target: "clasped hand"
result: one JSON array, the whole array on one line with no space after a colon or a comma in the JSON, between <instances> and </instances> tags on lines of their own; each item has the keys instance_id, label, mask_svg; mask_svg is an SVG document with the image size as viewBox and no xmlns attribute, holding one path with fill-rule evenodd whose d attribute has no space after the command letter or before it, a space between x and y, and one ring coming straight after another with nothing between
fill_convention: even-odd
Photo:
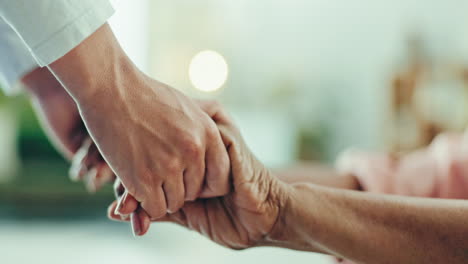
<instances>
[{"instance_id":1,"label":"clasped hand","mask_svg":"<svg viewBox=\"0 0 468 264\"><path fill-rule=\"evenodd\" d=\"M207 101L199 101L200 108L213 119L217 126L230 158L230 180L232 184L232 188L228 194L224 196L187 202L177 211L168 213L161 217L151 217L136 198L126 189L119 179L115 180L114 188L116 199L109 207L108 214L111 219L122 221L131 221L135 235L144 235L149 228L151 221L166 221L176 223L205 235L214 241L224 246L237 249L241 249L249 247L262 245L268 243L265 239L274 227L279 215L279 208L286 198L286 185L274 177L254 156L249 150L242 139L240 133L231 120L218 103Z\"/></svg>"}]
</instances>

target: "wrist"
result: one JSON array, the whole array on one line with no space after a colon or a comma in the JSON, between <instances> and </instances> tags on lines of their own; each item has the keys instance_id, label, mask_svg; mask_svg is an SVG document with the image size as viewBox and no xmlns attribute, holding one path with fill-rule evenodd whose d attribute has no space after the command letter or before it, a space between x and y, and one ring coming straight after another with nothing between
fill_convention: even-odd
<instances>
[{"instance_id":1,"label":"wrist","mask_svg":"<svg viewBox=\"0 0 468 264\"><path fill-rule=\"evenodd\" d=\"M34 69L30 72L26 74L21 78L21 82L26 91L34 97L40 100L44 100L61 92L65 92L63 87L53 75L46 67L40 68L39 67Z\"/></svg>"},{"instance_id":2,"label":"wrist","mask_svg":"<svg viewBox=\"0 0 468 264\"><path fill-rule=\"evenodd\" d=\"M294 201L294 188L293 184L286 183L278 180L274 180L275 184L272 184L272 190L270 195L272 202L276 208L277 212L276 219L274 224L267 236L264 237L264 241L260 244L271 246L283 247L288 244L290 231L292 223L289 223L289 217L287 216L291 214L293 199Z\"/></svg>"},{"instance_id":3,"label":"wrist","mask_svg":"<svg viewBox=\"0 0 468 264\"><path fill-rule=\"evenodd\" d=\"M109 26L105 24L89 37L68 53L50 65L49 66L51 70L79 105L97 101L101 102L107 98L111 98L117 94L119 89L130 87L131 85L125 85L124 82L133 77L137 78L141 73L125 54L115 38Z\"/></svg>"},{"instance_id":4,"label":"wrist","mask_svg":"<svg viewBox=\"0 0 468 264\"><path fill-rule=\"evenodd\" d=\"M319 233L320 227L320 221L315 217L310 217L310 211L314 211L314 215L319 213L318 211L310 209L319 206L314 206L314 202L320 200L310 196L309 196L313 190L313 184L305 183L296 183L294 184L287 184L287 195L279 211L278 219L274 227L268 237L268 245L297 250L308 251L320 253L328 253L322 247L311 238L311 234Z\"/></svg>"}]
</instances>

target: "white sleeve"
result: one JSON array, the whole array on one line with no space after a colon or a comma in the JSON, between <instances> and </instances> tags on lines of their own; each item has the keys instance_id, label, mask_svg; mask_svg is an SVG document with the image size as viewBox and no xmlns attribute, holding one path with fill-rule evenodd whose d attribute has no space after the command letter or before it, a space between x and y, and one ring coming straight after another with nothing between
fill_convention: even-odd
<instances>
[{"instance_id":1,"label":"white sleeve","mask_svg":"<svg viewBox=\"0 0 468 264\"><path fill-rule=\"evenodd\" d=\"M27 45L33 56L41 67L48 65L63 56L75 47L105 23L114 12L112 5L108 0L0 0L0 14L14 29L21 37Z\"/></svg>"},{"instance_id":2,"label":"white sleeve","mask_svg":"<svg viewBox=\"0 0 468 264\"><path fill-rule=\"evenodd\" d=\"M0 87L4 90L6 94L11 95L17 93L19 90L19 80L25 75L38 66L34 59L24 43L9 25L4 20L0 18Z\"/></svg>"}]
</instances>

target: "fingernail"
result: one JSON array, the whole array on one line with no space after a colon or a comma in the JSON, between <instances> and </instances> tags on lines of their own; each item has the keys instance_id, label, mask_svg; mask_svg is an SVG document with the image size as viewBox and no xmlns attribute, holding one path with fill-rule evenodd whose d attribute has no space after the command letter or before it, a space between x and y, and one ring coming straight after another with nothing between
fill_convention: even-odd
<instances>
[{"instance_id":1,"label":"fingernail","mask_svg":"<svg viewBox=\"0 0 468 264\"><path fill-rule=\"evenodd\" d=\"M122 215L121 210L124 206L125 201L128 194L128 192L125 192L123 196L119 199L117 206L115 210L115 214Z\"/></svg>"},{"instance_id":2,"label":"fingernail","mask_svg":"<svg viewBox=\"0 0 468 264\"><path fill-rule=\"evenodd\" d=\"M133 213L130 215L131 221L132 230L134 237L136 237L140 236L141 232L141 228L139 218L137 214L138 213Z\"/></svg>"}]
</instances>

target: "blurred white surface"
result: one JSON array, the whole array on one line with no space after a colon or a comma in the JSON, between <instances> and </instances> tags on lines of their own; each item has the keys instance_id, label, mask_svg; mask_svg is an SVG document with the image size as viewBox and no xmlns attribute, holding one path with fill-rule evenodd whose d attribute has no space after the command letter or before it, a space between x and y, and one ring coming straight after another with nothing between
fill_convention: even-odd
<instances>
[{"instance_id":1,"label":"blurred white surface","mask_svg":"<svg viewBox=\"0 0 468 264\"><path fill-rule=\"evenodd\" d=\"M433 1L417 0L376 1L370 0L333 1L315 0L260 0L256 1L246 0L231 1L227 0L174 0L170 1L156 0L151 3L151 51L150 66L152 75L190 94L198 95L190 83L186 70L193 55L202 50L215 49L225 56L230 68L230 75L222 93L216 96L236 107L249 107L268 104L279 84L286 82L299 98L293 102L305 119L310 117L310 122L319 119L329 119L331 128L330 141L330 152L335 154L350 146L375 149L384 147L388 101L388 88L393 72L405 63L408 37L416 33L425 41L429 54L437 60L455 58L459 61L468 61L468 17L465 11L468 7L468 2L460 0Z\"/></svg>"},{"instance_id":2,"label":"blurred white surface","mask_svg":"<svg viewBox=\"0 0 468 264\"><path fill-rule=\"evenodd\" d=\"M148 72L149 58L149 37L150 39L149 30L149 18L150 14L149 9L149 0L134 0L130 1L122 0L111 0L112 3L116 11L114 15L109 21L109 23L114 33L120 44L132 61L144 72Z\"/></svg>"},{"instance_id":3,"label":"blurred white surface","mask_svg":"<svg viewBox=\"0 0 468 264\"><path fill-rule=\"evenodd\" d=\"M241 131L243 137L249 148L261 162L270 168L277 168L286 167L294 162L297 150L297 131L293 120L289 117L287 113L279 110L251 110L236 108L238 109L231 109L230 113L237 126Z\"/></svg>"},{"instance_id":4,"label":"blurred white surface","mask_svg":"<svg viewBox=\"0 0 468 264\"><path fill-rule=\"evenodd\" d=\"M18 124L17 125L16 115L13 110L7 107L2 107L0 104L0 144L1 148L0 155L0 183L5 183L12 179L18 169L19 161L18 157L16 141Z\"/></svg>"},{"instance_id":5,"label":"blurred white surface","mask_svg":"<svg viewBox=\"0 0 468 264\"><path fill-rule=\"evenodd\" d=\"M142 264L156 263L161 264L206 264L263 263L274 264L297 263L320 264L330 263L330 258L316 254L271 248L258 248L242 251L235 251L223 248L203 238L198 234L171 224L153 224L149 234L142 238L133 238L129 227L122 223L112 223L104 222L59 222L55 223L25 222L0 222L0 263L11 264L83 264L100 264L104 263L121 264L135 263Z\"/></svg>"}]
</instances>

